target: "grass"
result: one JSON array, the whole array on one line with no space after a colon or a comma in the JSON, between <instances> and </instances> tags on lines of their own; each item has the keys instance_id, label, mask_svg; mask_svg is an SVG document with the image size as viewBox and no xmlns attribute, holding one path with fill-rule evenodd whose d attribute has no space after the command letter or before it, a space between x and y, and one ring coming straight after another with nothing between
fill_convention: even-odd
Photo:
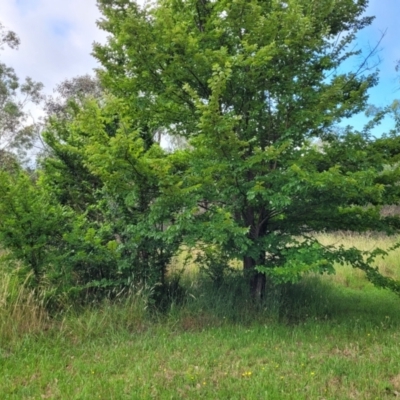
<instances>
[{"instance_id":1,"label":"grass","mask_svg":"<svg viewBox=\"0 0 400 400\"><path fill-rule=\"evenodd\" d=\"M182 306L173 305L164 315L151 313L140 294L118 304L107 302L78 314L71 310L57 319L48 319L27 288L13 286L12 276L2 283L0 294L0 372L0 391L2 399L275 399L390 399L400 396L400 299L393 294L370 286L361 274L351 269L339 268L337 275L329 277L309 276L301 284L286 289L284 297L277 292L262 306L254 306L246 297L240 282L232 275L219 290L213 290L192 270L188 281L183 278L189 295ZM345 236L319 238L327 242L361 246L374 246L382 239L382 245L391 246L385 238ZM377 261L394 277L400 273L397 257ZM31 318L27 320L29 307L37 307ZM12 302L5 287L12 287ZM6 327L13 319L14 329ZM15 299L25 307L16 307Z\"/></svg>"},{"instance_id":2,"label":"grass","mask_svg":"<svg viewBox=\"0 0 400 400\"><path fill-rule=\"evenodd\" d=\"M340 232L335 235L318 235L319 241L325 245L338 245L342 244L346 247L355 247L361 250L366 250L371 251L378 247L384 250L388 249L398 241L398 237L389 237L379 234L367 233L362 235L356 233ZM328 278L332 281L341 285L351 287L362 289L372 285L365 279L363 271L355 270L348 266L344 266L336 265L337 272L335 276ZM378 258L375 265L379 269L381 273L397 280L400 280L400 249L397 249L384 258Z\"/></svg>"},{"instance_id":3,"label":"grass","mask_svg":"<svg viewBox=\"0 0 400 400\"><path fill-rule=\"evenodd\" d=\"M248 325L226 323L219 326L204 326L200 329L190 320L164 321L136 329L127 329L102 326L102 331L86 331L81 327L76 331L28 336L9 349L2 349L0 390L4 399L42 398L79 399L122 399L221 398L238 399L281 398L308 399L391 398L400 389L398 380L400 376L399 321L394 315L369 321L364 314L358 318L351 314L347 320L329 321L310 320L293 326L271 323ZM78 322L69 321L70 327Z\"/></svg>"},{"instance_id":4,"label":"grass","mask_svg":"<svg viewBox=\"0 0 400 400\"><path fill-rule=\"evenodd\" d=\"M17 274L2 272L0 279L0 340L5 341L11 341L19 337L24 334L35 333L39 333L45 330L50 322L48 316L43 306L43 302L34 290L28 289L27 281L30 277L21 284L17 278Z\"/></svg>"}]
</instances>

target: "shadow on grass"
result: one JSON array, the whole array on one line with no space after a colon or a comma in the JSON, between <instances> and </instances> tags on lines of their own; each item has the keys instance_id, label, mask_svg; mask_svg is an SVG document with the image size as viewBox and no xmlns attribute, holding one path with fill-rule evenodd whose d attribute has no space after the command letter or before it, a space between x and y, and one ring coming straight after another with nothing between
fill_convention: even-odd
<instances>
[{"instance_id":1,"label":"shadow on grass","mask_svg":"<svg viewBox=\"0 0 400 400\"><path fill-rule=\"evenodd\" d=\"M102 337L108 332L112 338L115 333L141 333L162 326L179 331L199 331L226 326L281 326L283 330L288 326L309 326L315 328L326 326L328 330L334 330L336 326L352 332L359 330L382 329L400 329L400 298L387 290L380 290L368 285L361 289L345 287L318 276L310 276L305 278L298 284L268 287L263 301L254 301L249 292L249 285L238 272L227 276L223 283L217 285L209 279L199 276L179 282L174 282L163 301L161 310L150 306L147 293L134 293L117 301L104 301L81 310L71 310L46 322L46 336L52 334L77 340L84 338ZM15 337L17 339L33 330L16 320L17 327L9 332L5 330L5 319L0 318L0 339ZM3 317L11 318L11 314L7 316L3 311Z\"/></svg>"},{"instance_id":2,"label":"shadow on grass","mask_svg":"<svg viewBox=\"0 0 400 400\"><path fill-rule=\"evenodd\" d=\"M317 320L338 323L345 323L350 324L354 322L361 326L369 327L373 326L400 327L400 297L387 290L366 286L362 290L340 286L317 277L305 277L299 284L289 285L284 288L280 306L280 320L290 323L298 323L307 320Z\"/></svg>"},{"instance_id":3,"label":"shadow on grass","mask_svg":"<svg viewBox=\"0 0 400 400\"><path fill-rule=\"evenodd\" d=\"M205 279L200 279L195 282L186 282L186 301L174 311L175 315L182 323L182 327L187 330L202 329L208 326L219 326L226 323L245 325L272 323L295 325L313 321L318 321L322 323L345 324L349 326L380 327L400 327L400 298L390 291L367 286L362 289L343 287L316 276L310 276L303 279L300 283L277 286L271 286L267 289L264 299L260 302L254 302L249 293L248 284L239 276L231 275L221 285L217 286L212 282Z\"/></svg>"}]
</instances>

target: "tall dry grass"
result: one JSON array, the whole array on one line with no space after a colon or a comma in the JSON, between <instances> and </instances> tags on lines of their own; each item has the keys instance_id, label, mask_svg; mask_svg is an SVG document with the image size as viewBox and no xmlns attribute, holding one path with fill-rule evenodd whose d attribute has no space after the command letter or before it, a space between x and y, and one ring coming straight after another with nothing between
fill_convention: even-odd
<instances>
[{"instance_id":1,"label":"tall dry grass","mask_svg":"<svg viewBox=\"0 0 400 400\"><path fill-rule=\"evenodd\" d=\"M0 264L0 344L17 340L26 334L39 333L50 329L61 334L84 336L93 336L100 335L106 330L123 327L129 331L145 330L150 318L154 320L154 313L148 301L150 291L136 288L127 296L122 296L117 302L115 299L78 310L72 308L57 318L50 318L44 303L45 293L33 289L28 285L30 276L22 282L18 274L18 269L12 270ZM169 273L172 278L176 273L181 277L186 299L175 309L179 318L186 314L190 316L206 315L208 311L217 319L229 318L242 321L253 320L259 311L255 309L250 312L251 302L246 296L247 286L243 284L240 274L241 266L237 263L231 266L234 271L227 275L225 284L216 290L212 283L203 279L200 266L191 260L186 260L187 252L183 251L174 260ZM339 232L335 234L321 234L317 236L321 244L351 247L355 247L362 250L372 250L378 247L385 249L390 248L399 238L373 234L357 234L345 232ZM363 272L348 266L336 265L336 275L309 277L316 281L310 281L308 286L314 290L318 289L318 283L326 284L334 290L338 287L347 287L361 290L368 289L372 286L366 279ZM376 260L376 265L384 275L400 280L400 248L387 256ZM279 310L279 304L269 308ZM292 296L299 298L298 292ZM245 314L241 315L241 309Z\"/></svg>"},{"instance_id":2,"label":"tall dry grass","mask_svg":"<svg viewBox=\"0 0 400 400\"><path fill-rule=\"evenodd\" d=\"M389 236L372 232L362 233L363 234L345 231L326 234L316 234L315 236L321 244L326 245L343 246L346 248L355 247L360 250L371 251L377 248L387 250L396 243L400 241L400 236ZM183 271L185 276L195 279L201 270L201 266L195 262L196 256L199 254L198 250L189 250L183 247L179 254L173 259L168 272L172 274ZM375 264L379 269L381 273L394 279L400 280L400 249L390 252L388 256L377 258ZM338 264L336 267L336 274L333 279L338 283L345 283L345 278L351 276L365 282L363 271L357 270L348 265L342 266ZM235 260L230 263L230 267L236 270L242 270L242 264L240 260Z\"/></svg>"},{"instance_id":3,"label":"tall dry grass","mask_svg":"<svg viewBox=\"0 0 400 400\"><path fill-rule=\"evenodd\" d=\"M48 329L50 322L48 314L45 309L43 300L44 296L36 290L29 287L28 282L31 277L29 276L21 283L18 277L18 271L6 271L0 264L0 342L7 342L20 337L25 334L41 332Z\"/></svg>"},{"instance_id":4,"label":"tall dry grass","mask_svg":"<svg viewBox=\"0 0 400 400\"><path fill-rule=\"evenodd\" d=\"M346 248L355 247L360 250L371 251L377 248L387 250L395 244L400 241L399 236L389 236L372 232L360 234L352 232L338 232L334 234L320 234L316 235L317 239L324 245L329 245L338 246L342 245ZM349 265L340 266L339 264L335 266L336 270L336 274L326 278L340 285L349 286L361 289L369 284L366 279L363 271L353 268ZM378 257L375 262L374 266L378 267L379 271L384 275L400 281L400 248L396 250L389 252L388 256L382 257Z\"/></svg>"}]
</instances>

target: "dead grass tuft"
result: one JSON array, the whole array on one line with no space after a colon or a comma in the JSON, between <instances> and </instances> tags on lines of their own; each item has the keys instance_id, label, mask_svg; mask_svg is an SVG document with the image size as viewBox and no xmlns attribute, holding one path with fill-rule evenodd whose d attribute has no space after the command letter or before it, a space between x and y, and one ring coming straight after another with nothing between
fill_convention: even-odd
<instances>
[{"instance_id":1,"label":"dead grass tuft","mask_svg":"<svg viewBox=\"0 0 400 400\"><path fill-rule=\"evenodd\" d=\"M12 273L3 273L1 277L0 286L0 338L4 340L9 340L20 337L25 334L32 333L37 333L48 330L50 326L50 319L43 303L43 297L36 291L28 287L27 282L29 278L23 283L19 284Z\"/></svg>"},{"instance_id":2,"label":"dead grass tuft","mask_svg":"<svg viewBox=\"0 0 400 400\"><path fill-rule=\"evenodd\" d=\"M391 378L390 381L392 385L394 390L399 391L400 391L400 372L399 374Z\"/></svg>"}]
</instances>

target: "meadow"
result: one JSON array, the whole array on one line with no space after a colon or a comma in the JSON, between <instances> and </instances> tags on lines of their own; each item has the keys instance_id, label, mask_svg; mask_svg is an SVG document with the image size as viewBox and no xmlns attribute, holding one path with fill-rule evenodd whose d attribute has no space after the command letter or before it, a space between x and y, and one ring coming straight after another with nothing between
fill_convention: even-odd
<instances>
[{"instance_id":1,"label":"meadow","mask_svg":"<svg viewBox=\"0 0 400 400\"><path fill-rule=\"evenodd\" d=\"M190 264L180 278L185 291L163 312L154 310L146 300L145 290L137 291L129 296L80 309L69 309L60 314L50 316L41 304L40 296L17 284L16 273L3 271L0 283L0 391L2 399L296 399L387 399L400 397L400 299L391 292L373 287L361 273L348 266L338 266L336 276L307 276L298 284L270 290L263 304L255 304L247 295L246 289L234 270L217 290L201 271ZM377 247L389 247L394 240L383 236L339 233L319 236L320 242L369 249ZM400 250L377 263L380 270L389 276L400 279ZM173 271L179 271L181 260L177 259Z\"/></svg>"}]
</instances>

